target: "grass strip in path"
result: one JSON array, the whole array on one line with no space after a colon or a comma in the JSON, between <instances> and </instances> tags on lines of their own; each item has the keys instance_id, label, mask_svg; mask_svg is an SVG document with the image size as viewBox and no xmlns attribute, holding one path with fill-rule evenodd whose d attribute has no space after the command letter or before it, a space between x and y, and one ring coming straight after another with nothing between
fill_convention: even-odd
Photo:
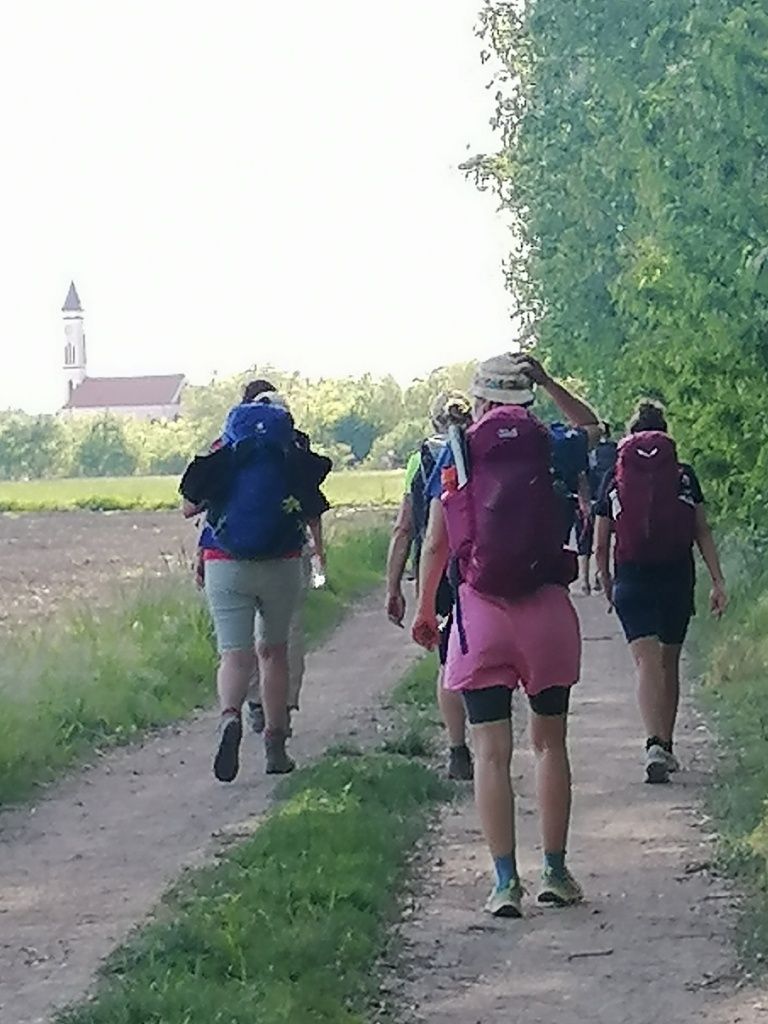
<instances>
[{"instance_id":1,"label":"grass strip in path","mask_svg":"<svg viewBox=\"0 0 768 1024\"><path fill-rule=\"evenodd\" d=\"M192 875L166 900L156 919L109 959L93 1000L59 1015L58 1024L308 1024L368 1024L377 992L376 962L387 944L387 928L397 909L397 896L413 846L425 832L433 806L451 791L427 766L395 755L374 753L355 756L326 755L317 765L300 772L282 787L286 802L276 808L252 838L228 854L221 863ZM405 688L417 693L434 680L434 666L421 663L408 674Z\"/></svg>"},{"instance_id":2,"label":"grass strip in path","mask_svg":"<svg viewBox=\"0 0 768 1024\"><path fill-rule=\"evenodd\" d=\"M188 575L177 573L164 580L153 580L105 607L85 610L5 644L0 665L0 803L18 800L91 751L134 738L143 730L172 722L212 699L215 658L208 614ZM359 530L350 527L336 538L329 551L328 588L310 595L307 611L307 635L316 643L338 623L346 608L381 581L388 537L383 529Z\"/></svg>"}]
</instances>

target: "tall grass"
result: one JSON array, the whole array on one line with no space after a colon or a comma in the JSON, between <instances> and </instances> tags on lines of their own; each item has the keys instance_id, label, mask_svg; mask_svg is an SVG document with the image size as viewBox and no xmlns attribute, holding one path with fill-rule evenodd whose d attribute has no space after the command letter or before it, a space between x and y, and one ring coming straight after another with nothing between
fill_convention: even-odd
<instances>
[{"instance_id":1,"label":"tall grass","mask_svg":"<svg viewBox=\"0 0 768 1024\"><path fill-rule=\"evenodd\" d=\"M125 592L103 607L63 615L54 624L20 636L5 645L0 663L0 803L16 800L94 748L126 741L141 730L172 722L211 698L215 659L208 616L201 596L196 592L188 574L172 573L165 579L147 581L136 590ZM382 578L387 539L384 529L348 530L337 531L329 551L328 588L311 594L307 610L307 633L310 641L318 639L336 623L347 606Z\"/></svg>"},{"instance_id":2,"label":"tall grass","mask_svg":"<svg viewBox=\"0 0 768 1024\"><path fill-rule=\"evenodd\" d=\"M768 958L768 571L764 545L753 540L728 542L724 548L724 565L732 600L724 621L714 626L703 614L695 622L692 634L694 663L702 682L700 694L701 703L713 722L718 738L718 756L710 803L720 831L722 863L752 894L743 923L745 953ZM705 593L699 602L704 605Z\"/></svg>"},{"instance_id":3,"label":"tall grass","mask_svg":"<svg viewBox=\"0 0 768 1024\"><path fill-rule=\"evenodd\" d=\"M64 479L0 482L0 511L23 512L39 512L81 509L101 511L173 509L179 507L178 476L150 476L146 477ZM401 496L404 476L403 471L350 471L331 474L325 489L332 504L336 506L372 506L397 504Z\"/></svg>"}]
</instances>

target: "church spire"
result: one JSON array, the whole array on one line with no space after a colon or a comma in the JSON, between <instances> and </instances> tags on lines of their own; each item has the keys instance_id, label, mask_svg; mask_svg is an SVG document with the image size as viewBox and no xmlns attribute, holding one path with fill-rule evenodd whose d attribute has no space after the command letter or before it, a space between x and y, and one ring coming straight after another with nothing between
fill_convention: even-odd
<instances>
[{"instance_id":1,"label":"church spire","mask_svg":"<svg viewBox=\"0 0 768 1024\"><path fill-rule=\"evenodd\" d=\"M71 281L69 289L62 310L63 313L72 312L83 312L80 300L74 281Z\"/></svg>"}]
</instances>

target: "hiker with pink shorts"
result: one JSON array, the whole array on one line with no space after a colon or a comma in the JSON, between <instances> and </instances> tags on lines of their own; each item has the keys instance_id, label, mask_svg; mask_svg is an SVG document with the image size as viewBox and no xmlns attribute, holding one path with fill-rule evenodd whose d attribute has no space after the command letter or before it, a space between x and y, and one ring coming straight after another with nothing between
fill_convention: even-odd
<instances>
[{"instance_id":1,"label":"hiker with pink shorts","mask_svg":"<svg viewBox=\"0 0 768 1024\"><path fill-rule=\"evenodd\" d=\"M538 899L543 904L566 906L580 902L584 895L565 864L571 800L571 775L565 738L571 688L580 676L581 643L578 620L567 590L576 575L576 553L563 548L561 495L552 474L552 442L548 429L530 412L536 384L543 389L573 426L584 431L590 446L598 441L601 427L592 409L550 378L535 358L507 353L479 365L473 383L475 423L463 434L456 431L440 456L429 489L430 515L420 568L419 600L412 632L417 643L432 650L440 640L433 599L442 574L448 570L457 596L445 671L445 687L462 693L470 723L475 757L475 798L483 830L494 862L495 882L485 910L497 917L521 917L523 889L516 869L514 799L510 775L512 750L512 694L520 686L531 706L531 736L536 756L537 789L545 864Z\"/></svg>"}]
</instances>

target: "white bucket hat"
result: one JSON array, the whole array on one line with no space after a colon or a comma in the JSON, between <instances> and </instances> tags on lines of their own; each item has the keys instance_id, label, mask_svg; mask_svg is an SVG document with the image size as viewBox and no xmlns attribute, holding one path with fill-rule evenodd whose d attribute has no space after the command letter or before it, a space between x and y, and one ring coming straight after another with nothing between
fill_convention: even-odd
<instances>
[{"instance_id":1,"label":"white bucket hat","mask_svg":"<svg viewBox=\"0 0 768 1024\"><path fill-rule=\"evenodd\" d=\"M528 406L534 401L533 384L520 365L525 362L525 355L521 353L505 353L480 363L476 369L471 389L474 397L501 404Z\"/></svg>"}]
</instances>

